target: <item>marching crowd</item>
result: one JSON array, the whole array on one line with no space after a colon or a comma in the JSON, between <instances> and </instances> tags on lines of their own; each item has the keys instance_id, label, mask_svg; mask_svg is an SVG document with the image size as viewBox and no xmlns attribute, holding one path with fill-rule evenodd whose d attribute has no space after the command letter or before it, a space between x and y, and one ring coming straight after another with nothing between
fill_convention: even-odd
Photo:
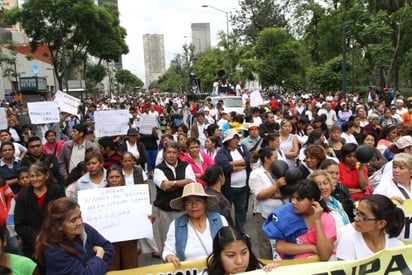
<instances>
[{"instance_id":1,"label":"marching crowd","mask_svg":"<svg viewBox=\"0 0 412 275\"><path fill-rule=\"evenodd\" d=\"M138 267L138 247L148 249L152 254L177 267L185 260L207 258L208 274L232 274L261 268L271 270L277 266L276 261L265 266L257 258L275 260L304 258L316 255L322 261L361 259L383 249L404 245L398 238L404 226L404 212L397 206L411 197L412 155L412 98L403 98L400 92L387 87L380 92L370 87L367 93L321 93L268 91L259 93L263 104L251 107L253 92L239 87L235 92L241 94L244 109L243 113L228 112L223 100L213 105L210 98L189 100L181 95L123 96L82 101L78 114L61 113L61 123L32 125L26 108L20 103L0 102L7 112L7 128L0 130L0 200L0 265L16 274L104 274L108 271ZM110 243L90 225L83 223L77 199L80 190L153 183L155 187L154 214L148 217L151 221L158 220L160 238ZM95 137L95 111L126 109L130 111L129 128L125 136ZM157 123L148 134L140 131L140 123L146 116L155 116ZM245 232L246 213L252 210L256 225L256 232ZM374 155L368 162L362 161L356 149L365 144ZM250 238L257 238L259 251L251 251ZM249 195L253 197L253 205L249 205ZM287 174L295 174L293 181Z\"/></svg>"}]
</instances>

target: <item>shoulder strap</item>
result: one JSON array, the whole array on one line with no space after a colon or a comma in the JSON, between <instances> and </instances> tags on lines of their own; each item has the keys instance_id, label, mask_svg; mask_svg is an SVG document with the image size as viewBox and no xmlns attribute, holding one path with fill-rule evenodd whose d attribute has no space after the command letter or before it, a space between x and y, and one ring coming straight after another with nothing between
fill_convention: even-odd
<instances>
[{"instance_id":1,"label":"shoulder strap","mask_svg":"<svg viewBox=\"0 0 412 275\"><path fill-rule=\"evenodd\" d=\"M410 199L410 197L408 193L402 188L394 181L393 181L394 183L403 195L404 195L405 199Z\"/></svg>"},{"instance_id":2,"label":"shoulder strap","mask_svg":"<svg viewBox=\"0 0 412 275\"><path fill-rule=\"evenodd\" d=\"M263 138L260 138L256 143L249 151L251 152L256 150L260 143Z\"/></svg>"}]
</instances>

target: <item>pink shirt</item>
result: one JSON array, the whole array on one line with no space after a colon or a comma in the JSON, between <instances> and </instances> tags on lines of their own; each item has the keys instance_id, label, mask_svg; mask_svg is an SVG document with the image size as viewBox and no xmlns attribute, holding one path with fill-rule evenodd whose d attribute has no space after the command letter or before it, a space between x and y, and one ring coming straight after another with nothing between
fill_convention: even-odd
<instances>
[{"instance_id":1,"label":"pink shirt","mask_svg":"<svg viewBox=\"0 0 412 275\"><path fill-rule=\"evenodd\" d=\"M337 235L335 221L332 215L326 212L324 212L321 217L321 221L324 235L328 239L332 238L335 240ZM300 244L316 244L316 229L315 225L312 225L308 230L307 232L301 235L297 238L297 243ZM298 254L294 257L295 259L302 258L306 258L314 255L316 254L310 253L301 253L303 254Z\"/></svg>"},{"instance_id":2,"label":"pink shirt","mask_svg":"<svg viewBox=\"0 0 412 275\"><path fill-rule=\"evenodd\" d=\"M201 166L198 166L190 156L188 152L186 152L182 160L188 162L191 166L194 173L197 174L203 175L208 166L214 165L214 162L208 154L204 152L200 152ZM205 188L207 184L202 180L198 177L196 175L196 181L202 184L203 187Z\"/></svg>"},{"instance_id":3,"label":"pink shirt","mask_svg":"<svg viewBox=\"0 0 412 275\"><path fill-rule=\"evenodd\" d=\"M64 143L64 140L60 140L55 143L55 145L49 145L47 142L43 144L43 153L46 154L52 154L56 156L57 158L60 154L60 152Z\"/></svg>"}]
</instances>

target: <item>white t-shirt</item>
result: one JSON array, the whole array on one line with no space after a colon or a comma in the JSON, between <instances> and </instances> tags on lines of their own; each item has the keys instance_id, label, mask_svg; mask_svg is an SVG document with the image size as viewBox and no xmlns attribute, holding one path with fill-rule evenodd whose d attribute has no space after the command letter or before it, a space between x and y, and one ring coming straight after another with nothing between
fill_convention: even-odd
<instances>
[{"instance_id":1,"label":"white t-shirt","mask_svg":"<svg viewBox=\"0 0 412 275\"><path fill-rule=\"evenodd\" d=\"M250 190L253 194L254 208L253 208L255 213L259 213L265 218L275 209L283 205L283 201L279 199L272 199L270 198L262 200L258 200L257 197L261 191L270 187L274 184L275 180L271 177L270 173L263 168L264 167L260 167L250 172L249 184Z\"/></svg>"},{"instance_id":2,"label":"white t-shirt","mask_svg":"<svg viewBox=\"0 0 412 275\"><path fill-rule=\"evenodd\" d=\"M125 174L123 170L123 174L125 179L125 184L126 186L130 185L134 185L135 184L134 181L133 173L130 175ZM142 173L143 181L147 181L148 179L147 174L142 169Z\"/></svg>"},{"instance_id":3,"label":"white t-shirt","mask_svg":"<svg viewBox=\"0 0 412 275\"><path fill-rule=\"evenodd\" d=\"M381 180L379 184L378 184L373 192L373 194L379 194L387 196L389 198L391 198L395 196L403 199L407 199L412 198L412 192L408 190L401 185L396 183L392 180L383 181ZM400 188L402 188L405 193L409 195L409 198L405 198L405 197L401 191Z\"/></svg>"},{"instance_id":4,"label":"white t-shirt","mask_svg":"<svg viewBox=\"0 0 412 275\"><path fill-rule=\"evenodd\" d=\"M246 170L241 170L243 171L239 171L233 172L231 174L231 187L234 188L241 188L246 186L246 181L247 175ZM237 149L235 150L230 152L230 153L232 157L233 161L238 160L243 160L243 158L239 151Z\"/></svg>"},{"instance_id":5,"label":"white t-shirt","mask_svg":"<svg viewBox=\"0 0 412 275\"><path fill-rule=\"evenodd\" d=\"M132 145L127 141L126 140L127 150L128 152L132 153L132 154L135 158L139 158L140 156L140 154L137 147L137 143L136 143L133 145Z\"/></svg>"},{"instance_id":6,"label":"white t-shirt","mask_svg":"<svg viewBox=\"0 0 412 275\"><path fill-rule=\"evenodd\" d=\"M368 247L364 240L361 233L357 231L351 231L353 232L348 232L343 235L340 240L337 247L336 254L336 258L344 260L356 260L365 258L374 254ZM390 238L385 232L385 249L390 248L399 247L405 245L401 241L396 238Z\"/></svg>"}]
</instances>

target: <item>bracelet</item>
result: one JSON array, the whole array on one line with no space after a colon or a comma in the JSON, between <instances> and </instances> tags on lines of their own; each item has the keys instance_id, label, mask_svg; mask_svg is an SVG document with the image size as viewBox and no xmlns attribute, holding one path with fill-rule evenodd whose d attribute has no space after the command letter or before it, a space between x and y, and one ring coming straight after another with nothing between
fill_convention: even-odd
<instances>
[{"instance_id":1,"label":"bracelet","mask_svg":"<svg viewBox=\"0 0 412 275\"><path fill-rule=\"evenodd\" d=\"M173 187L177 187L177 182L178 181L174 180L173 185Z\"/></svg>"}]
</instances>

